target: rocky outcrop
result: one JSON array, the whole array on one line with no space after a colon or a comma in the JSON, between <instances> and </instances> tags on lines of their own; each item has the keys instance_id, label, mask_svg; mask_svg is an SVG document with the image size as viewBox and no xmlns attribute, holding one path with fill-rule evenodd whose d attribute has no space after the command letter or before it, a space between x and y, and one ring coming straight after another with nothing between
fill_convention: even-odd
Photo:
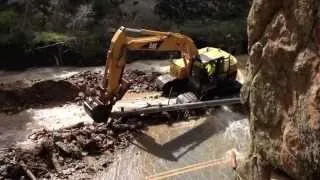
<instances>
[{"instance_id":1,"label":"rocky outcrop","mask_svg":"<svg viewBox=\"0 0 320 180\"><path fill-rule=\"evenodd\" d=\"M248 162L239 170L240 174L247 168L247 176L241 175L245 179L268 179L272 169L280 170L295 179L320 179L320 173L320 56L320 2L316 0L253 0L248 19L248 44L250 56L248 63L248 75L246 83L242 91L242 101L248 103L250 110L251 148Z\"/></svg>"}]
</instances>

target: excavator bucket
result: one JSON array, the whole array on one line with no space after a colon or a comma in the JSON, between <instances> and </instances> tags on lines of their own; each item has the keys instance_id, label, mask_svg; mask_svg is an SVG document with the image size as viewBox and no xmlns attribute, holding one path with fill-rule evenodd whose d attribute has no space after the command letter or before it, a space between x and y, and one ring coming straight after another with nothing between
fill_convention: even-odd
<instances>
[{"instance_id":1,"label":"excavator bucket","mask_svg":"<svg viewBox=\"0 0 320 180\"><path fill-rule=\"evenodd\" d=\"M104 97L94 98L90 98L85 101L84 102L84 106L85 110L90 117L96 122L106 122L109 117L112 110L113 105L119 100L122 99L122 98L129 88L131 84L130 82L124 79L122 79L120 85L118 93L114 96L110 96L112 97L109 101L107 100L103 100L103 101L100 99L107 99ZM103 103L106 102L108 103Z\"/></svg>"},{"instance_id":2,"label":"excavator bucket","mask_svg":"<svg viewBox=\"0 0 320 180\"><path fill-rule=\"evenodd\" d=\"M112 107L112 105L107 105L103 103L98 99L93 99L89 98L88 100L84 101L84 108L88 115L96 122L102 122L106 121L111 111Z\"/></svg>"}]
</instances>

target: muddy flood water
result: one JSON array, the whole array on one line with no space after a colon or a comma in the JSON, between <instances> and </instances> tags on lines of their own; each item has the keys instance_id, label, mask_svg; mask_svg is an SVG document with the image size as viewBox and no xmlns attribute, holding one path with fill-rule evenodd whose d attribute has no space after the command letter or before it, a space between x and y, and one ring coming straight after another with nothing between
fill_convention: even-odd
<instances>
[{"instance_id":1,"label":"muddy flood water","mask_svg":"<svg viewBox=\"0 0 320 180\"><path fill-rule=\"evenodd\" d=\"M237 153L238 160L242 158L248 150L249 140L249 128L246 116L233 112L227 107L222 107L212 111L207 116L185 122L181 122L170 125L158 125L150 127L144 134L136 138L136 142L117 157L119 158L114 162L109 170L97 176L97 179L104 179L125 180L130 179L134 180L139 179L148 179L152 180L165 179L225 179L234 179L235 177L230 167L228 151L233 150Z\"/></svg>"},{"instance_id":2,"label":"muddy flood water","mask_svg":"<svg viewBox=\"0 0 320 180\"><path fill-rule=\"evenodd\" d=\"M115 161L104 171L96 175L95 179L125 180L156 179L223 179L230 180L236 178L230 166L228 153L232 150L236 153L239 160L248 152L249 140L249 128L247 116L238 112L233 111L231 107L224 106L210 110L206 115L188 120L174 123L170 125L166 124L154 125L145 130L142 135L136 137L129 147L118 154ZM36 109L28 109L16 114L8 114L0 113L0 148L4 148L22 141L26 139L31 132L37 129L44 128L51 130L69 126L79 122L92 123L92 121L85 112L82 106L75 104L66 104L61 106L51 107L44 107ZM23 85L27 86L35 80L52 79L61 79L86 70L97 71L103 72L104 67L93 67L91 68L51 68L31 69L24 72L0 72L0 82L7 83L18 81ZM144 61L130 64L126 68L139 69L147 72L158 71L163 72L168 71L168 61ZM129 102L140 102L131 95L121 101L125 104L133 104Z\"/></svg>"}]
</instances>

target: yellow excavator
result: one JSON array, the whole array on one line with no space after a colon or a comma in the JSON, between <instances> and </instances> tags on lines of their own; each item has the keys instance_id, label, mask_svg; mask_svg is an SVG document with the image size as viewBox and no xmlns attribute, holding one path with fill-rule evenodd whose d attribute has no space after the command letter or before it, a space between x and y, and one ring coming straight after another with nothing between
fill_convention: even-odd
<instances>
[{"instance_id":1,"label":"yellow excavator","mask_svg":"<svg viewBox=\"0 0 320 180\"><path fill-rule=\"evenodd\" d=\"M89 115L97 122L105 121L109 117L114 104L123 97L130 85L129 81L125 80L122 76L126 65L128 52L133 51L151 51L155 52L168 51L179 51L182 58L173 60L170 66L170 73L160 76L156 81L158 88L162 91L164 96L176 96L179 104L179 108L187 107L196 108L208 104L208 100L219 99L211 102L216 105L224 104L221 98L227 96L240 93L241 84L235 80L237 72L237 61L235 57L225 51L212 47L208 47L198 50L192 39L184 35L179 33L155 31L144 29L136 29L121 27L115 32L107 53L103 85L106 90L106 94L96 99L91 99L84 102L84 106ZM162 111L163 107L159 108L154 108L151 111L147 110L135 111L138 113ZM226 104L239 103L239 99L233 99ZM169 111L177 108L168 106L165 110ZM119 116L126 114L122 111ZM190 103L197 103L191 105Z\"/></svg>"}]
</instances>

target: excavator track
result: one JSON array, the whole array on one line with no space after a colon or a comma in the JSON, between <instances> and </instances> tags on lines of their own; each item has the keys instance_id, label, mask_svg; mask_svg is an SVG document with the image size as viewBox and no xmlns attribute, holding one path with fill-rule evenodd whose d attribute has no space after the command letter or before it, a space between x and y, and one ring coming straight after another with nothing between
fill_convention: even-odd
<instances>
[{"instance_id":1,"label":"excavator track","mask_svg":"<svg viewBox=\"0 0 320 180\"><path fill-rule=\"evenodd\" d=\"M180 94L187 90L184 87L184 85L188 82L185 80L181 80L174 77L170 74L166 74L159 76L156 80L156 82L155 82L158 89L159 90L162 92L162 96L167 97L175 97L179 94Z\"/></svg>"}]
</instances>

